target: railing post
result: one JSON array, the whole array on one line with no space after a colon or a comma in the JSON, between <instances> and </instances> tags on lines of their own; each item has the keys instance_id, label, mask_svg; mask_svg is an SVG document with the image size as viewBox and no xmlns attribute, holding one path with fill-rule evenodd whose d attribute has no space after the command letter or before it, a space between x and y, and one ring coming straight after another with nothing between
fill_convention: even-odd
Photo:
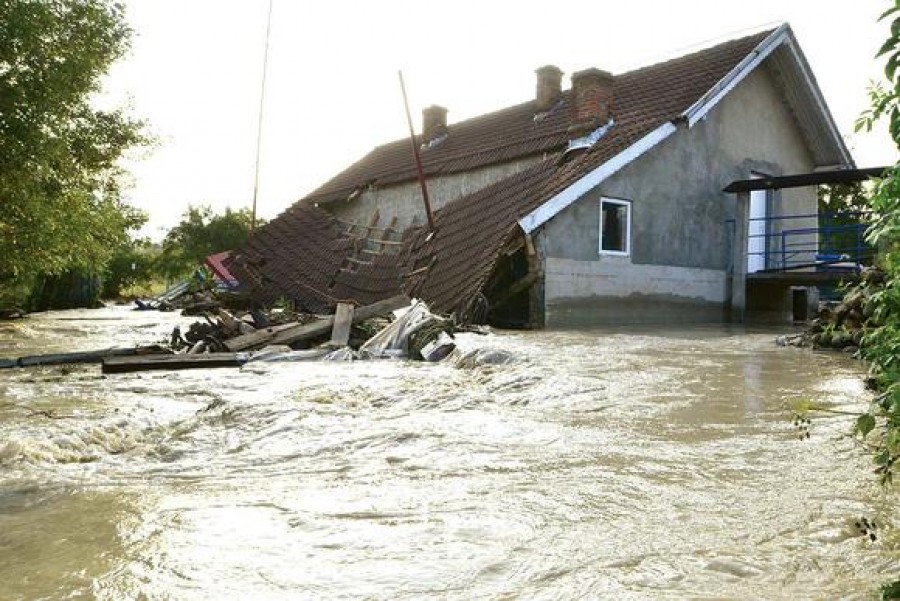
<instances>
[{"instance_id":1,"label":"railing post","mask_svg":"<svg viewBox=\"0 0 900 601\"><path fill-rule=\"evenodd\" d=\"M736 197L736 204L734 238L732 247L733 259L731 294L731 317L733 321L744 322L746 309L746 291L748 240L748 235L750 204L750 192L739 192Z\"/></svg>"},{"instance_id":2,"label":"railing post","mask_svg":"<svg viewBox=\"0 0 900 601\"><path fill-rule=\"evenodd\" d=\"M786 270L787 268L787 253L786 249L787 239L787 233L782 229L781 236L781 256L782 254L781 263L781 269Z\"/></svg>"}]
</instances>

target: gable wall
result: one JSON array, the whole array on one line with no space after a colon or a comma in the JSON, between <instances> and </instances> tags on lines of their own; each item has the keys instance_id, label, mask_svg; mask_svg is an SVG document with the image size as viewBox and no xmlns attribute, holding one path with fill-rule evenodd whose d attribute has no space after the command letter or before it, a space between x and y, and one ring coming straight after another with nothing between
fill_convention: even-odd
<instances>
[{"instance_id":1,"label":"gable wall","mask_svg":"<svg viewBox=\"0 0 900 601\"><path fill-rule=\"evenodd\" d=\"M418 180L385 187L373 187L365 191L357 198L349 202L336 202L320 206L342 220L368 225L373 212L377 209L379 213L379 227L386 227L393 217L397 216L397 229L401 231L413 224L421 224L427 221L419 182ZM535 156L454 174L428 178L427 183L429 199L434 212L454 200L477 191L527 168L543 159L541 155Z\"/></svg>"},{"instance_id":2,"label":"gable wall","mask_svg":"<svg viewBox=\"0 0 900 601\"><path fill-rule=\"evenodd\" d=\"M755 70L698 123L689 129L685 126L552 219L540 231L537 242L545 260L545 301L548 325L593 306L589 312L601 320L617 321L624 305L619 301L610 305L609 299L645 300L654 308L649 312L664 320L667 313L656 310L659 303L700 308L701 319L721 319L729 251L726 221L734 216L735 198L721 191L730 181L749 178L751 170L773 175L808 172L815 166L793 118L777 92L765 67ZM599 255L599 199L603 196L632 200L632 256L625 258ZM798 188L773 195L774 214L813 214L816 210L815 188ZM815 226L815 220L791 223L790 227ZM632 316L625 321L642 321Z\"/></svg>"}]
</instances>

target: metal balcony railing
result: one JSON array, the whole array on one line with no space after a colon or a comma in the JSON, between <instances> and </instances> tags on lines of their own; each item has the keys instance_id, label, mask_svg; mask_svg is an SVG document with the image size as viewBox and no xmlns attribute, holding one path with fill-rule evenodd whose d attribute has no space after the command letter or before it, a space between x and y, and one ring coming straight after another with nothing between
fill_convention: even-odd
<instances>
[{"instance_id":1,"label":"metal balcony railing","mask_svg":"<svg viewBox=\"0 0 900 601\"><path fill-rule=\"evenodd\" d=\"M868 215L860 212L832 212L819 214L785 215L750 219L748 226L748 247L747 252L748 272L776 272L803 269L830 270L857 270L863 265L870 264L874 255L874 250L865 240L865 233L868 227ZM733 248L735 220L726 221L729 244L728 273L733 272Z\"/></svg>"}]
</instances>

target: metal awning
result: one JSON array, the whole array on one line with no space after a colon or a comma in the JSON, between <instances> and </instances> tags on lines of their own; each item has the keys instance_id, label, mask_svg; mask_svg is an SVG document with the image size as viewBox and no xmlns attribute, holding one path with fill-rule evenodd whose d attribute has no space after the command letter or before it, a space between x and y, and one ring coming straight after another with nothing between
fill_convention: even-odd
<instances>
[{"instance_id":1,"label":"metal awning","mask_svg":"<svg viewBox=\"0 0 900 601\"><path fill-rule=\"evenodd\" d=\"M835 170L775 177L767 177L745 180L737 180L730 183L723 191L730 193L748 192L758 190L770 190L829 184L845 184L859 182L875 177L881 177L890 167L878 167L874 168Z\"/></svg>"}]
</instances>

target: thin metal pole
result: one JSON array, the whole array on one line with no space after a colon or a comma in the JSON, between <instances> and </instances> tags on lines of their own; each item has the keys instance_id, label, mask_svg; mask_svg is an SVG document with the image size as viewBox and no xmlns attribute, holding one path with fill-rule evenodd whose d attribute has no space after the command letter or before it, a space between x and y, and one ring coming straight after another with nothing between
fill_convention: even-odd
<instances>
[{"instance_id":1,"label":"thin metal pole","mask_svg":"<svg viewBox=\"0 0 900 601\"><path fill-rule=\"evenodd\" d=\"M258 188L259 186L259 174L261 150L262 131L267 69L273 0L269 0L266 31L264 56L258 116L258 124L255 167L254 186L252 203L251 224L251 231L255 230L256 224Z\"/></svg>"},{"instance_id":2,"label":"thin metal pole","mask_svg":"<svg viewBox=\"0 0 900 601\"><path fill-rule=\"evenodd\" d=\"M413 125L410 113L407 95L402 71L398 71L399 78L410 135L410 139L423 199L430 232L434 232L435 228L433 215L428 195L426 182L418 146L416 142Z\"/></svg>"}]
</instances>

